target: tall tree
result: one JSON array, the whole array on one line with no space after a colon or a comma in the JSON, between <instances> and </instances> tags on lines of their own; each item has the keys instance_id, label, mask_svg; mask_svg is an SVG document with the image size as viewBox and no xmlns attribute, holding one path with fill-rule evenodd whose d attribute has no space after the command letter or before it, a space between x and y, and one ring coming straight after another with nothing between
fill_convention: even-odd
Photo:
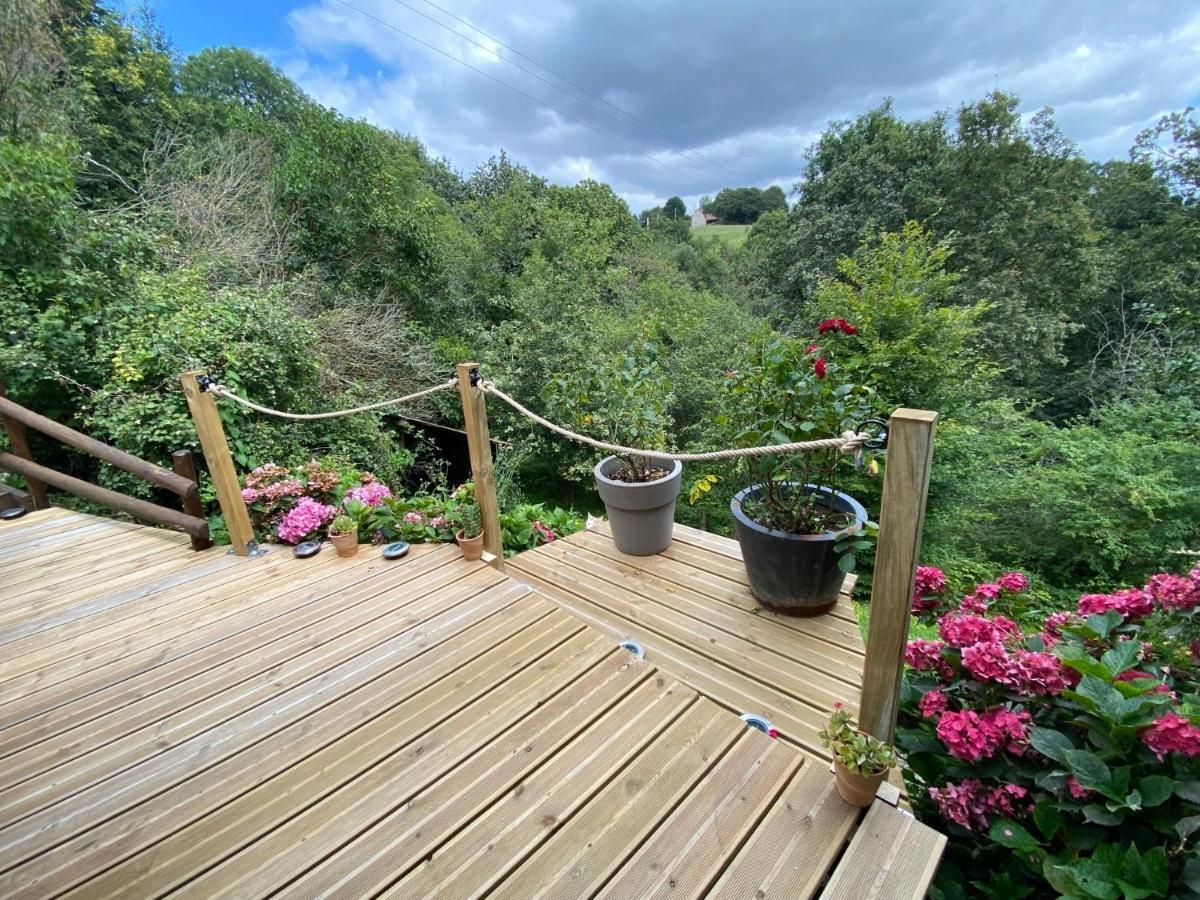
<instances>
[{"instance_id":1,"label":"tall tree","mask_svg":"<svg viewBox=\"0 0 1200 900\"><path fill-rule=\"evenodd\" d=\"M663 214L666 218L675 219L683 219L687 216L685 204L681 198L677 196L671 196L665 203L662 209Z\"/></svg>"}]
</instances>

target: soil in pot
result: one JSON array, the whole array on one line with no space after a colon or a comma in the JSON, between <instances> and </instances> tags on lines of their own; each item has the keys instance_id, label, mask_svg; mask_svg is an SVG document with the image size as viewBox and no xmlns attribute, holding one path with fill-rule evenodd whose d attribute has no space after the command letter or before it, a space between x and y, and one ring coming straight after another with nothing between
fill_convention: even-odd
<instances>
[{"instance_id":1,"label":"soil in pot","mask_svg":"<svg viewBox=\"0 0 1200 900\"><path fill-rule=\"evenodd\" d=\"M334 547L338 556L344 558L354 556L358 551L358 532L355 531L344 534L334 535L330 535L330 540Z\"/></svg>"},{"instance_id":2,"label":"soil in pot","mask_svg":"<svg viewBox=\"0 0 1200 900\"><path fill-rule=\"evenodd\" d=\"M627 481L622 479L620 470L629 468L619 457L611 456L598 463L593 472L598 492L605 505L615 545L620 552L630 555L647 556L660 553L670 544L673 532L675 505L681 487L682 463L673 460L669 469L664 468L662 477L649 481Z\"/></svg>"},{"instance_id":3,"label":"soil in pot","mask_svg":"<svg viewBox=\"0 0 1200 900\"><path fill-rule=\"evenodd\" d=\"M871 805L882 782L888 773L886 769L870 775L854 772L839 761L835 760L835 785L839 794L848 804L858 807L867 807Z\"/></svg>"},{"instance_id":4,"label":"soil in pot","mask_svg":"<svg viewBox=\"0 0 1200 900\"><path fill-rule=\"evenodd\" d=\"M482 532L474 537L469 538L465 538L461 530L456 534L455 539L461 549L464 559L468 561L473 561L481 559L483 550L483 536Z\"/></svg>"},{"instance_id":5,"label":"soil in pot","mask_svg":"<svg viewBox=\"0 0 1200 900\"><path fill-rule=\"evenodd\" d=\"M753 486L739 492L731 502L736 535L741 547L752 593L769 609L795 615L819 615L833 609L846 577L838 567L839 555L835 548L835 540L842 532L830 532L814 535L795 534L770 528L751 518L742 507L749 501L752 509L760 488ZM849 495L813 485L792 485L794 489L823 493L832 507L852 519L846 527L850 530L860 527L867 521L866 509Z\"/></svg>"}]
</instances>

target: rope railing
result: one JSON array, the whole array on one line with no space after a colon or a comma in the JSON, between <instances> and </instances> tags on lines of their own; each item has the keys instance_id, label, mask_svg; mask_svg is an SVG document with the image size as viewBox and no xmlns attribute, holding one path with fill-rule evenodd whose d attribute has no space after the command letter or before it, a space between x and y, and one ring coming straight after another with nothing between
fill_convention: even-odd
<instances>
[{"instance_id":1,"label":"rope railing","mask_svg":"<svg viewBox=\"0 0 1200 900\"><path fill-rule=\"evenodd\" d=\"M495 397L535 423L567 439L618 455L684 462L696 462L790 454L833 449L843 453L853 452L858 456L872 436L866 433L847 430L838 437L760 446L687 453L625 446L596 439L561 426L534 412L503 391L492 381L479 378L474 382L480 390ZM310 421L337 418L410 402L458 386L457 378L401 397L350 408L317 413L293 413L264 406L239 395L210 378L206 383L207 391L255 411L279 418Z\"/></svg>"},{"instance_id":2,"label":"rope railing","mask_svg":"<svg viewBox=\"0 0 1200 900\"><path fill-rule=\"evenodd\" d=\"M310 421L338 418L411 402L447 389L457 387L457 379L452 379L446 382L400 397L346 409L315 413L295 413L278 410L261 405L238 395L217 382L210 382L206 389L215 395L226 398L245 407L264 414L284 419Z\"/></svg>"},{"instance_id":3,"label":"rope railing","mask_svg":"<svg viewBox=\"0 0 1200 900\"><path fill-rule=\"evenodd\" d=\"M628 447L599 440L572 431L556 424L532 411L497 387L494 382L481 379L478 385L485 393L491 394L534 422L568 439L619 455L686 462L695 462L774 455L781 455L830 449L859 453L866 442L872 438L869 434L845 430L840 437L743 448L732 448L705 452L687 453Z\"/></svg>"}]
</instances>

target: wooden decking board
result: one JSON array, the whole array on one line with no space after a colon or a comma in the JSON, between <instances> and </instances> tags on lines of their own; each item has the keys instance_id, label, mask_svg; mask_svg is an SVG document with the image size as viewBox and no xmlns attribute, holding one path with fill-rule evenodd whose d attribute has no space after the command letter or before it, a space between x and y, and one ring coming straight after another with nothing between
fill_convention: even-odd
<instances>
[{"instance_id":1,"label":"wooden decking board","mask_svg":"<svg viewBox=\"0 0 1200 900\"><path fill-rule=\"evenodd\" d=\"M686 646L667 639L635 623L624 622L620 628L614 628L612 612L566 588L550 573L547 580L532 573L532 566L521 570L520 576L545 596L555 600L599 630L638 641L646 648L646 659L670 672L736 715L750 712L767 715L786 740L816 756L824 752L814 737L824 721L819 713L788 694L749 678L737 669L713 664L712 660Z\"/></svg>"},{"instance_id":2,"label":"wooden decking board","mask_svg":"<svg viewBox=\"0 0 1200 900\"><path fill-rule=\"evenodd\" d=\"M384 892L383 896L457 898L489 891L563 825L611 779L616 776L634 756L666 730L687 728L703 710L694 710L697 694L676 682L662 687L648 681L520 785L523 790L510 792L446 844L435 851L431 858Z\"/></svg>"},{"instance_id":3,"label":"wooden decking board","mask_svg":"<svg viewBox=\"0 0 1200 900\"><path fill-rule=\"evenodd\" d=\"M686 799L604 887L598 896L617 898L701 897L778 797L804 758L750 729Z\"/></svg>"},{"instance_id":4,"label":"wooden decking board","mask_svg":"<svg viewBox=\"0 0 1200 900\"><path fill-rule=\"evenodd\" d=\"M595 720L599 714L627 695L650 676L648 667L632 670L624 655L592 634L578 634L572 642L586 650L575 655L571 669L561 669L559 683L540 696L520 692L528 686L517 683L518 693L503 700L485 721L497 732L485 745L471 753L471 737L457 720L444 722L427 740L439 752L408 756L405 763L352 784L321 807L311 809L255 849L237 874L240 880L249 871L291 880L284 893L290 896L362 896L416 864L482 812ZM233 884L232 872L218 872L221 882L207 877L189 889L197 897L221 884ZM500 714L516 708L522 715L507 723ZM472 721L470 710L461 718Z\"/></svg>"},{"instance_id":5,"label":"wooden decking board","mask_svg":"<svg viewBox=\"0 0 1200 900\"><path fill-rule=\"evenodd\" d=\"M225 691L254 675L311 651L309 645L350 632L391 611L389 599L380 599L372 606L379 592L393 586L384 579L344 591L338 607L313 603L289 616L278 617L228 635L216 642L204 634L197 652L185 653L166 661L135 659L112 685L87 693L80 691L75 699L49 706L43 701L33 710L16 703L6 711L5 721L20 724L28 717L36 714L36 723L0 730L0 760L11 766L11 754L98 718L127 715L120 710L138 702L143 721L155 721L147 716L152 704L170 710L187 708L207 696ZM482 587L496 582L488 573L456 565L434 570L437 588L461 578L474 578L465 587ZM199 678L210 670L219 673L219 678ZM422 599L405 593L403 599ZM54 703L57 697L37 699ZM0 772L0 785L6 777ZM93 730L93 739L101 734ZM287 640L294 635L301 640Z\"/></svg>"},{"instance_id":6,"label":"wooden decking board","mask_svg":"<svg viewBox=\"0 0 1200 900\"><path fill-rule=\"evenodd\" d=\"M349 561L326 554L301 562L279 547L258 561L192 550L184 536L52 509L0 524L0 895L7 897L277 896L524 897L813 897L920 897L935 869L945 839L883 802L864 818L837 798L812 736L834 698L856 699L863 650L848 602L819 620L793 620L761 610L747 590L737 543L680 526L667 553L646 559L619 555L602 527L509 560L510 577L462 559L455 547L417 547L404 562L384 563L372 547ZM746 728L729 710L764 713L785 731L779 742ZM616 647L616 637L634 637L648 647L641 662Z\"/></svg>"},{"instance_id":7,"label":"wooden decking board","mask_svg":"<svg viewBox=\"0 0 1200 900\"><path fill-rule=\"evenodd\" d=\"M279 764L305 739L320 740L322 736L308 733L317 726L312 714L327 707L337 710L335 702L408 659L421 655L451 635L517 601L525 592L514 586L501 585L492 589L494 603L464 611L452 608L414 629L406 628L392 638L326 672L311 675L277 696L276 704L258 705L204 733L204 739L187 741L106 780L71 795L68 811L53 806L27 817L24 821L0 829L0 854L25 859L58 845L65 834L81 835L70 846L95 847L119 836L109 825L101 838L82 833L160 794L201 779L196 776L230 760L243 749L277 739L258 748L253 771L225 773L215 784L203 779L208 788L205 801L228 789L241 773L260 780L271 770L268 763ZM279 735L287 726L301 722L300 735L280 744ZM162 810L164 818L175 814L175 803ZM192 811L197 796L184 805ZM0 894L5 883L0 877Z\"/></svg>"},{"instance_id":8,"label":"wooden decking board","mask_svg":"<svg viewBox=\"0 0 1200 900\"><path fill-rule=\"evenodd\" d=\"M797 663L815 668L845 682L849 688L857 689L861 682L862 653L814 634L799 631L774 619L747 615L724 604L714 603L712 598L632 565L596 553L585 546L577 547L562 540L542 547L538 552L618 587L636 586L636 594L668 608L695 622L720 629L736 639L754 644L769 653L778 653Z\"/></svg>"},{"instance_id":9,"label":"wooden decking board","mask_svg":"<svg viewBox=\"0 0 1200 900\"><path fill-rule=\"evenodd\" d=\"M838 866L821 896L821 900L887 900L892 897L917 897L924 896L934 875L946 841L945 836L916 822L909 813L877 800L856 832Z\"/></svg>"},{"instance_id":10,"label":"wooden decking board","mask_svg":"<svg viewBox=\"0 0 1200 900\"><path fill-rule=\"evenodd\" d=\"M38 783L52 784L58 793L89 779L94 772L112 773L123 769L124 763L147 759L144 741L152 737L157 752L164 751L240 713L329 668L337 661L324 648L355 629L375 642L390 636L386 629L368 630L375 620L353 622L331 616L327 631L304 642L273 641L274 646L252 648L220 667L212 667L160 691L126 701L94 698L85 714L91 717L63 729L61 733L29 746L5 759L0 794L0 815L13 815L7 804L17 785L26 800L39 796ZM478 572L461 578L453 569L428 587L431 592L450 584L456 593L483 589L497 583ZM414 620L397 617L395 625L415 626ZM435 607L428 607L416 613L434 615ZM110 710L100 723L94 722L107 706ZM346 649L354 650L354 643L347 640Z\"/></svg>"},{"instance_id":11,"label":"wooden decking board","mask_svg":"<svg viewBox=\"0 0 1200 900\"><path fill-rule=\"evenodd\" d=\"M167 662L187 652L197 652L222 637L284 615L323 598L330 582L348 586L370 577L391 564L383 560L349 560L347 566L314 565L298 569L290 558L280 554L260 569L258 560L252 574L229 568L152 593L136 602L123 604L8 645L13 654L0 677L0 729L8 719L5 704L19 698L32 699L33 695L73 678L85 676L91 691L105 686L104 678L120 680L142 670L138 661ZM441 553L446 560L458 558L448 547L414 548L412 563L431 553ZM63 684L56 692L67 700L79 697L79 688ZM54 708L54 701L42 701L45 709ZM75 639L87 635L86 643Z\"/></svg>"},{"instance_id":12,"label":"wooden decking board","mask_svg":"<svg viewBox=\"0 0 1200 900\"><path fill-rule=\"evenodd\" d=\"M451 767L463 744L473 741L468 725L497 723L500 708L480 718L481 700L512 679L539 660L567 673L569 665L581 670L589 662L589 638L581 636L579 625L534 603L521 603L521 614L504 623L482 623L479 635L463 642L461 660L452 655L430 658L405 673L402 693L393 705L280 772L277 776L155 844L85 885L87 896L120 896L132 888L150 895L177 888L196 896L210 896L253 875L262 881L283 883L320 857L325 842L337 846L355 835L336 816L348 817L370 804L397 803L440 769Z\"/></svg>"}]
</instances>

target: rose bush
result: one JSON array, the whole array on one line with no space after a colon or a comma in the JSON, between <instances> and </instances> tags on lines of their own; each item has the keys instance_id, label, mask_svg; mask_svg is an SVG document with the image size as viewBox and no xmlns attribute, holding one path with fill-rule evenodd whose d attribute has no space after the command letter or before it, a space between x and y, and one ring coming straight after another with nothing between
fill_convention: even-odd
<instances>
[{"instance_id":1,"label":"rose bush","mask_svg":"<svg viewBox=\"0 0 1200 900\"><path fill-rule=\"evenodd\" d=\"M1200 565L1185 575L1158 573L1143 588L1080 596L1076 609L1056 612L1028 629L998 612L1029 586L1026 576L1014 572L978 586L955 605L945 597L945 575L932 567L919 568L913 615L936 624L938 638L909 641L897 745L904 757L914 811L952 837L932 895L940 897L1093 897L1102 900L1194 896L1200 889L1200 858L1194 838L1200 833L1200 710L1195 661L1200 653Z\"/></svg>"}]
</instances>

